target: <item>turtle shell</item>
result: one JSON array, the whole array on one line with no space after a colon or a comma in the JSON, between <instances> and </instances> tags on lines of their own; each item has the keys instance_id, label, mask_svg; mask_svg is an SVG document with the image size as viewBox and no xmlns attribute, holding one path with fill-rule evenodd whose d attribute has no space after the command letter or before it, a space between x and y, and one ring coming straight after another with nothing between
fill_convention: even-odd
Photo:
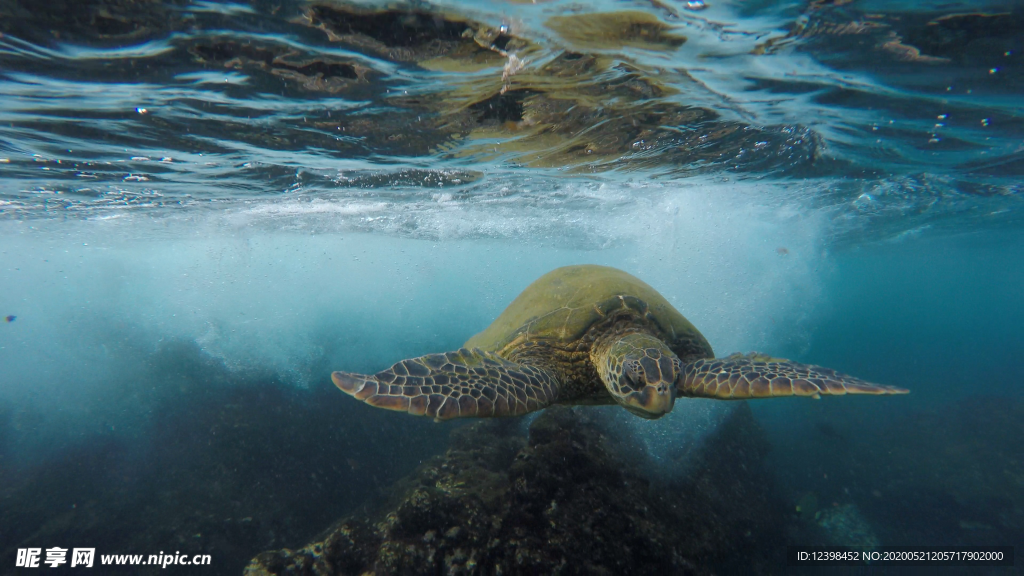
<instances>
[{"instance_id":1,"label":"turtle shell","mask_svg":"<svg viewBox=\"0 0 1024 576\"><path fill-rule=\"evenodd\" d=\"M527 341L545 341L568 344L579 340L593 324L618 309L627 308L657 325L661 332L660 337L684 362L713 356L713 351L704 336L657 291L636 277L615 268L593 265L580 265L559 268L544 275L530 285L484 330L468 340L464 346L500 352L511 344Z\"/></svg>"}]
</instances>

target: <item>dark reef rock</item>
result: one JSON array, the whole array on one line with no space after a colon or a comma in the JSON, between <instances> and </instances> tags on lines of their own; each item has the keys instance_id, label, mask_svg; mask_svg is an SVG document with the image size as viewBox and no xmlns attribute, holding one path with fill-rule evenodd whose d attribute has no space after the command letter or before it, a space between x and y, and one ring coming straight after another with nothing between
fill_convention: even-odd
<instances>
[{"instance_id":1,"label":"dark reef rock","mask_svg":"<svg viewBox=\"0 0 1024 576\"><path fill-rule=\"evenodd\" d=\"M778 565L784 531L782 506L775 500L762 463L768 447L747 406L739 405L689 464L687 477L665 484L653 484L634 463L636 446L598 423L585 409L549 408L531 425L528 440L516 434L515 421L485 421L453 431L451 450L421 466L415 474L396 485L392 501L377 518L348 517L327 531L322 538L300 550L285 549L261 553L249 564L246 575L409 574L535 573L650 574L706 574L716 570L764 571L765 566Z\"/></svg>"},{"instance_id":2,"label":"dark reef rock","mask_svg":"<svg viewBox=\"0 0 1024 576\"><path fill-rule=\"evenodd\" d=\"M907 544L922 542L939 542L958 545L1013 545L1024 541L1024 446L1020 440L1024 435L1024 401L1010 397L974 397L933 412L918 413L891 424L879 432L886 438L900 438L883 453L863 448L864 469L884 478L875 496L863 498L862 507L886 543Z\"/></svg>"},{"instance_id":3,"label":"dark reef rock","mask_svg":"<svg viewBox=\"0 0 1024 576\"><path fill-rule=\"evenodd\" d=\"M213 564L194 574L238 574L256 551L306 541L335 519L378 497L378 489L411 472L418 460L444 449L444 433L428 421L410 419L402 425L384 427L376 411L350 412L339 392L327 383L302 390L263 373L233 372L191 343L172 342L146 357L135 346L111 347L112 354L140 355L147 369L114 380L95 402L119 408L98 411L95 428L47 455L28 458L37 451L34 432L44 420L30 408L0 405L0 559L0 574L17 573L14 563L16 548L88 545L101 554L154 554L160 551L212 555ZM135 574L159 574L162 569L153 566L131 571ZM122 412L136 416L110 420L109 414ZM390 459L374 457L386 450Z\"/></svg>"},{"instance_id":4,"label":"dark reef rock","mask_svg":"<svg viewBox=\"0 0 1024 576\"><path fill-rule=\"evenodd\" d=\"M1007 396L978 396L958 398L949 404L897 411L882 419L870 413L819 412L840 417L828 423L809 423L808 428L788 430L786 435L798 435L807 441L789 445L779 444L771 465L783 491L790 490L790 507L796 519L788 539L791 544L811 545L906 546L928 544L965 546L1014 545L1024 541L1024 443L1024 399Z\"/></svg>"}]
</instances>

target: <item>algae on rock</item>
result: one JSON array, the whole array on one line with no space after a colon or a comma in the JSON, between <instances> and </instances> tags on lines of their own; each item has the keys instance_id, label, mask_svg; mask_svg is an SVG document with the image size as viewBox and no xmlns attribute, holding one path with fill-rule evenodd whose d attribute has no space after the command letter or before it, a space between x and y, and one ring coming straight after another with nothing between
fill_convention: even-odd
<instances>
[{"instance_id":1,"label":"algae on rock","mask_svg":"<svg viewBox=\"0 0 1024 576\"><path fill-rule=\"evenodd\" d=\"M531 424L528 439L517 435L517 421L487 420L455 430L450 451L422 465L415 474L397 484L390 505L377 518L347 517L326 532L321 539L299 550L274 550L257 555L245 572L248 576L384 573L412 574L513 573L640 573L705 574L741 566L750 571L778 564L783 545L784 507L775 499L762 460L769 448L747 406L741 403L700 451L688 477L655 485L637 467L627 465L627 451L636 451L636 445L586 411L557 407L546 410Z\"/></svg>"}]
</instances>

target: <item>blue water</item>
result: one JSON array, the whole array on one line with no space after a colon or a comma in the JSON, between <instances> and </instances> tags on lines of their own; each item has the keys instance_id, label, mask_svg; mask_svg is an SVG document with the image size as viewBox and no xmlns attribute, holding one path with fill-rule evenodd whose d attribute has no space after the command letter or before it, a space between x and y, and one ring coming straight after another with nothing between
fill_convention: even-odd
<instances>
[{"instance_id":1,"label":"blue water","mask_svg":"<svg viewBox=\"0 0 1024 576\"><path fill-rule=\"evenodd\" d=\"M445 448L453 426L367 408L332 388L332 369L372 373L404 358L453 349L484 327L530 282L557 266L592 262L622 268L656 288L702 331L719 355L755 349L911 389L906 397L775 400L750 403L772 447L769 462L777 497L792 514L788 544L850 542L826 520L845 509L882 545L1017 544L1024 542L1024 451L1018 441L1024 409L1024 204L1024 11L1014 2L710 2L698 12L679 2L440 3L420 6L437 18L378 21L379 38L339 33L322 3L96 2L55 7L16 0L0 4L0 318L0 401L0 574L13 569L16 548L87 545L113 552L146 554L177 546L220 557L211 573L237 573L262 549L301 547L337 519L387 501L388 487ZM680 400L671 416L652 423L594 409L649 453L652 478L683 475L687 450L713 433L728 410L725 403ZM552 17L634 11L662 33L627 43L583 19L561 29ZM444 19L478 31L431 44L410 39Z\"/></svg>"}]
</instances>

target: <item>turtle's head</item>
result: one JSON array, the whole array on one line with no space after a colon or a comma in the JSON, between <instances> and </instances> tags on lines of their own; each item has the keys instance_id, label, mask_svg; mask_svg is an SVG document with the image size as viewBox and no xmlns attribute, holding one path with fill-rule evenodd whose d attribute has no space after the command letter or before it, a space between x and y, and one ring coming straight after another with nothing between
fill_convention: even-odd
<instances>
[{"instance_id":1,"label":"turtle's head","mask_svg":"<svg viewBox=\"0 0 1024 576\"><path fill-rule=\"evenodd\" d=\"M617 403L636 415L650 419L660 418L672 410L676 393L676 379L682 367L680 360L660 339L644 334L629 334L602 346L595 347L593 360L599 375L610 393Z\"/></svg>"}]
</instances>

